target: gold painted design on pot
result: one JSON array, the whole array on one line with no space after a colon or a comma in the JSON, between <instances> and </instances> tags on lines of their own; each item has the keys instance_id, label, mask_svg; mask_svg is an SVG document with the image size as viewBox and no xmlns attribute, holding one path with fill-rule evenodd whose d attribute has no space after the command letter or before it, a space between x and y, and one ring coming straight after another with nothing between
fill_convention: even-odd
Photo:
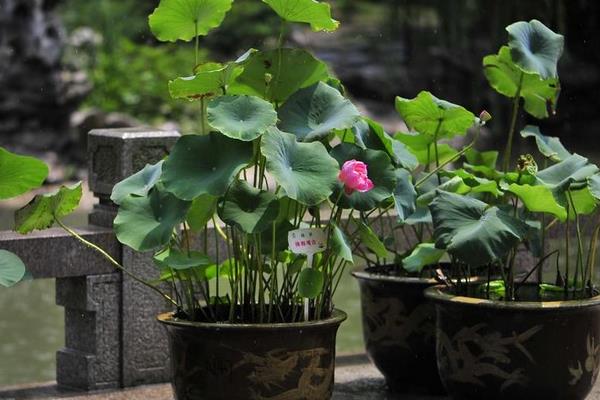
<instances>
[{"instance_id":1,"label":"gold painted design on pot","mask_svg":"<svg viewBox=\"0 0 600 400\"><path fill-rule=\"evenodd\" d=\"M430 339L433 340L435 329L433 321L431 317L434 313L434 306L429 302L424 302L416 307L410 313L405 305L400 299L393 297L382 298L375 295L368 289L365 293L365 300L369 305L364 309L366 322L365 326L369 333L368 340L370 345L394 347L400 347L408 350L412 350L407 340L413 335L417 335L425 341Z\"/></svg>"},{"instance_id":2,"label":"gold painted design on pot","mask_svg":"<svg viewBox=\"0 0 600 400\"><path fill-rule=\"evenodd\" d=\"M262 387L268 391L283 387L290 387L288 380L293 376L295 371L301 371L296 387L274 395L264 395L259 389L252 390L250 400L302 400L325 399L329 398L333 379L334 360L327 348L317 348L308 350L290 351L283 349L275 349L263 356L247 352L242 352L242 359L234 365L233 369L249 366L252 370L248 377L249 381L257 388ZM329 357L329 363L326 367L321 366L323 357Z\"/></svg>"},{"instance_id":3,"label":"gold painted design on pot","mask_svg":"<svg viewBox=\"0 0 600 400\"><path fill-rule=\"evenodd\" d=\"M479 378L487 376L495 377L504 380L501 391L513 385L525 385L528 380L522 368L511 369L511 361L510 354L511 348L518 350L534 365L535 361L525 345L527 341L542 329L541 325L535 326L520 334L514 333L509 336L504 336L499 332L489 330L487 324L482 323L460 329L451 340L445 332L438 330L438 339L437 343L438 359L441 369L446 371L446 378L452 381L482 386L486 384Z\"/></svg>"},{"instance_id":4,"label":"gold painted design on pot","mask_svg":"<svg viewBox=\"0 0 600 400\"><path fill-rule=\"evenodd\" d=\"M596 344L596 338L590 333L588 333L586 343L587 356L582 366L581 360L577 360L577 366L575 367L568 366L568 370L571 377L569 384L572 386L576 385L583 377L587 373L591 377L591 382L595 382L596 379L600 370L600 344Z\"/></svg>"}]
</instances>

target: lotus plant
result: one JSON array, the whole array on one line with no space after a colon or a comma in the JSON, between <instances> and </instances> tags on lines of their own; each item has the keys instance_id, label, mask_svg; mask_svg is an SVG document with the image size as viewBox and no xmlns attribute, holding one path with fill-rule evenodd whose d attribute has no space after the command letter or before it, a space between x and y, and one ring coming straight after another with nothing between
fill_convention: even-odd
<instances>
[{"instance_id":1,"label":"lotus plant","mask_svg":"<svg viewBox=\"0 0 600 400\"><path fill-rule=\"evenodd\" d=\"M514 162L513 143L521 110L536 118L546 118L555 113L560 87L557 70L557 63L562 53L564 39L536 20L528 22L518 22L506 27L509 37L508 45L501 47L498 54L487 56L483 59L484 72L493 89L512 100L512 113L500 171L496 167L497 152L489 156L491 162L465 163L463 169L451 172L457 176L494 183L494 196L467 196L449 191L438 191L430 206L434 226L435 247L449 252L455 267L454 272L458 282L468 280L469 268L476 266L487 266L490 275L501 276L501 281L487 283L483 291L485 296L499 296L508 300L519 299L519 290L533 277L537 277L540 296L552 294L561 298L583 298L595 295L593 276L599 227L589 238L587 246L581 227L581 217L596 213L600 199L598 167L589 162L587 158L569 152L557 138L543 135L537 126L527 125L520 132L522 137L534 139L539 152L539 158L525 153ZM564 250L548 248L547 231L560 223L564 224ZM516 257L524 245L539 260L535 266L524 271L517 270ZM544 284L543 267L553 256L556 261L556 270L552 284ZM570 235L573 225L576 233L575 250ZM483 154L480 161L488 157Z\"/></svg>"},{"instance_id":2,"label":"lotus plant","mask_svg":"<svg viewBox=\"0 0 600 400\"><path fill-rule=\"evenodd\" d=\"M162 0L149 19L151 30L160 41L193 41L195 50L190 76L176 77L167 84L172 98L195 102L198 107L198 132L182 135L165 159L138 172L115 186L110 199L120 207L113 226L119 242L139 252L151 252L162 284L135 278L158 292L177 309L179 318L195 321L246 323L291 322L327 318L333 311L333 296L345 267L353 262L353 253L344 229L343 218L355 208L367 213L398 190L398 161L394 152L370 149L351 143L336 144L336 133L350 131L362 118L355 106L345 97L344 89L325 64L303 49L284 47L285 32L289 23L308 23L314 31L332 31L339 25L331 16L328 5L314 1L301 1L292 6L280 1L264 0L282 19L280 38L276 48L264 50L251 49L231 62L198 64L197 53L201 37L220 24L232 5L232 0L191 1ZM77 204L81 187L64 187L53 199L50 209L43 209L37 200L19 212L17 228L22 232L43 228L33 216L43 214L47 221L58 223L81 240L86 241L59 220L64 203ZM116 267L129 274L115 259L110 260ZM85 242L100 251L93 243Z\"/></svg>"}]
</instances>

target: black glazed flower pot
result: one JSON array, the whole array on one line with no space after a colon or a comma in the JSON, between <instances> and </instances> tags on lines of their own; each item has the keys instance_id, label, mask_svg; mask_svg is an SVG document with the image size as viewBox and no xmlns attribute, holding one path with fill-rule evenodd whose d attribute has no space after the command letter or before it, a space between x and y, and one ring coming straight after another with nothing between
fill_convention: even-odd
<instances>
[{"instance_id":1,"label":"black glazed flower pot","mask_svg":"<svg viewBox=\"0 0 600 400\"><path fill-rule=\"evenodd\" d=\"M336 310L328 320L283 324L255 324L195 323L173 319L170 313L160 315L158 319L166 328L170 344L172 371L172 383L177 400L261 400L265 399L280 400L326 400L331 397L334 383L335 341L338 327L347 318L344 312Z\"/></svg>"},{"instance_id":2,"label":"black glazed flower pot","mask_svg":"<svg viewBox=\"0 0 600 400\"><path fill-rule=\"evenodd\" d=\"M361 292L361 298L363 333L367 353L369 357L385 378L388 386L392 392L441 394L445 392L438 375L435 353L435 306L425 298L423 293L425 289L438 283L433 279L417 278L378 274L359 270L353 272L353 276L358 280Z\"/></svg>"},{"instance_id":3,"label":"black glazed flower pot","mask_svg":"<svg viewBox=\"0 0 600 400\"><path fill-rule=\"evenodd\" d=\"M441 378L449 394L455 399L484 399L529 400L533 399L556 400L583 400L593 387L600 368L600 296L585 300L504 302L452 295L444 285L426 289L426 297L436 303L437 324L436 335L438 366Z\"/></svg>"}]
</instances>

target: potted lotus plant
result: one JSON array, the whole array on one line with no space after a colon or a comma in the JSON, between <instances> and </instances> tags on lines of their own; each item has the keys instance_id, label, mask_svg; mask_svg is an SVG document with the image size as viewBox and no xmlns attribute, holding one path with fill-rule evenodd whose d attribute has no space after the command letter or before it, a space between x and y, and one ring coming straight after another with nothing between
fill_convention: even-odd
<instances>
[{"instance_id":1,"label":"potted lotus plant","mask_svg":"<svg viewBox=\"0 0 600 400\"><path fill-rule=\"evenodd\" d=\"M294 2L263 0L283 19L277 48L262 51L251 49L233 62L198 64L199 37L219 25L232 5L232 0L162 0L149 19L151 30L160 41L194 41L195 55L192 76L175 78L168 84L171 96L198 104L198 132L181 136L166 159L147 167L116 185L110 199L120 207L113 226L119 242L140 252L152 252L161 282L151 282L132 276L164 298L174 310L157 317L169 335L174 391L178 400L199 399L329 399L333 388L336 330L347 315L334 307L333 297L345 267L353 261L353 253L343 229L345 210L356 207L368 212L378 201L391 196L398 183L391 157L386 152L335 143L335 134L353 127L362 116L344 94L343 86L330 74L328 66L303 49L283 48L286 25L292 22L308 23L316 31L330 31L338 28L327 4L310 0ZM17 213L17 229L24 233L56 223L89 246L107 256L116 268L127 274L132 273L91 242L87 242L60 220L79 203L81 186L62 187L56 194L38 198Z\"/></svg>"},{"instance_id":2,"label":"potted lotus plant","mask_svg":"<svg viewBox=\"0 0 600 400\"><path fill-rule=\"evenodd\" d=\"M435 248L431 238L431 215L427 207L439 188L462 193L473 191L492 191L492 185L485 186L485 179L464 182L461 177L446 171L448 165L464 156L473 159L481 155L472 149L476 140L459 151L446 141L472 130L478 135L480 129L490 118L485 114L479 118L461 106L439 99L429 92L423 91L414 99L396 98L396 108L410 129L409 133L397 133L392 139L375 120L362 119L343 140L356 143L371 149L387 149L396 163L397 186L392 197L382 201L370 211L360 211L353 226L355 234L349 233L358 256L364 260L366 267L352 272L360 287L364 338L368 355L385 377L391 391L442 393L443 389L437 373L435 354L435 312L433 304L425 300L423 290L438 283L435 270L446 267L442 261L446 251ZM380 235L373 235L376 227Z\"/></svg>"},{"instance_id":3,"label":"potted lotus plant","mask_svg":"<svg viewBox=\"0 0 600 400\"><path fill-rule=\"evenodd\" d=\"M509 43L496 54L484 58L484 70L492 88L512 100L513 110L501 171L492 166L470 165L468 171L459 172L496 181L502 194L497 197L479 197L439 191L430 205L434 228L435 247L448 252L453 263L445 284L427 289L426 296L437 304L437 354L440 376L450 395L458 399L585 399L593 386L600 368L600 299L594 280L599 226L587 237L582 230L581 219L585 215L596 216L600 198L598 168L582 156L570 153L557 138L543 135L537 127L527 125L521 132L521 136L534 138L539 151L538 159L528 154L520 156L512 169L512 147L521 108L533 117L544 118L555 111L560 86L557 71L557 63L563 51L563 38L536 20L508 25ZM517 257L524 246L538 259L537 264L519 268ZM547 230L562 223L564 231L563 247L547 238ZM490 272L485 283L471 282L470 269L482 266ZM543 274L543 266L551 261L553 271L548 277Z\"/></svg>"}]
</instances>

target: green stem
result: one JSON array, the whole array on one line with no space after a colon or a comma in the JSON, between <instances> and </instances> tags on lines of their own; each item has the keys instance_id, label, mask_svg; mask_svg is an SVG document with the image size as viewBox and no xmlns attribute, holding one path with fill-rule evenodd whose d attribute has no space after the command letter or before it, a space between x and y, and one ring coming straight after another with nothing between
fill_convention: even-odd
<instances>
[{"instance_id":1,"label":"green stem","mask_svg":"<svg viewBox=\"0 0 600 400\"><path fill-rule=\"evenodd\" d=\"M418 181L414 186L417 188L428 180L432 176L437 173L442 169L449 164L453 162L462 156L473 147L478 139L480 131L477 131L476 135L473 141L459 152L444 162L439 165L436 169L430 172L424 177Z\"/></svg>"},{"instance_id":2,"label":"green stem","mask_svg":"<svg viewBox=\"0 0 600 400\"><path fill-rule=\"evenodd\" d=\"M159 294L175 306L179 308L179 304L168 295L164 293L159 289L155 286L148 282L138 277L129 271L118 262L109 254L101 248L85 239L76 232L67 226L59 219L55 218L58 225L75 238L87 246L93 249L99 253L109 261L115 267L119 270L127 275L136 281L148 287Z\"/></svg>"},{"instance_id":3,"label":"green stem","mask_svg":"<svg viewBox=\"0 0 600 400\"><path fill-rule=\"evenodd\" d=\"M438 185L441 185L442 183L440 172L440 163L438 145L438 137L441 126L443 121L440 119L436 128L436 130L434 134L434 152L436 164L436 168L438 181Z\"/></svg>"},{"instance_id":4,"label":"green stem","mask_svg":"<svg viewBox=\"0 0 600 400\"><path fill-rule=\"evenodd\" d=\"M524 76L524 72L521 72L517 89L517 91L513 100L513 105L512 112L511 123L508 136L508 140L504 156L503 165L503 170L505 173L508 172L512 155L512 149L514 136L520 103L520 98Z\"/></svg>"}]
</instances>

